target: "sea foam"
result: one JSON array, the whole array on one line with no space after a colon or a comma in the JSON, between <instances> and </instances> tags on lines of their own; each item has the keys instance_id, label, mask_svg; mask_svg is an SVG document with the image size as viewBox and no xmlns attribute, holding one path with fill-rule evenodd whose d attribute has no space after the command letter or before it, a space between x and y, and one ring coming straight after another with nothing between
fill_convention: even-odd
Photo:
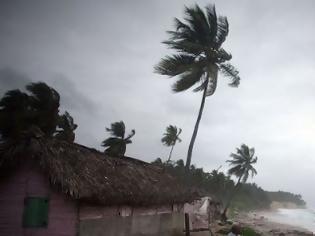
<instances>
[{"instance_id":1,"label":"sea foam","mask_svg":"<svg viewBox=\"0 0 315 236\"><path fill-rule=\"evenodd\" d=\"M267 212L263 215L266 217L271 221L296 226L315 232L315 210L311 209L277 209L276 211L272 212Z\"/></svg>"}]
</instances>

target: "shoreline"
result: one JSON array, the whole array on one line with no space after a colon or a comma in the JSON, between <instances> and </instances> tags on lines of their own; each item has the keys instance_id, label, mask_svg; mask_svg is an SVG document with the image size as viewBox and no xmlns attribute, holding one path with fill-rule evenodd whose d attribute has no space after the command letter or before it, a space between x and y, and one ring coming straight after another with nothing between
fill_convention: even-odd
<instances>
[{"instance_id":1,"label":"shoreline","mask_svg":"<svg viewBox=\"0 0 315 236\"><path fill-rule=\"evenodd\" d=\"M240 223L240 225L252 228L262 235L270 236L279 235L280 233L284 233L286 235L314 235L311 231L306 229L302 227L286 224L276 222L271 220L264 216L264 213L271 213L275 210L270 210L272 211L261 211L246 213L239 213L235 218L234 216L234 221Z\"/></svg>"}]
</instances>

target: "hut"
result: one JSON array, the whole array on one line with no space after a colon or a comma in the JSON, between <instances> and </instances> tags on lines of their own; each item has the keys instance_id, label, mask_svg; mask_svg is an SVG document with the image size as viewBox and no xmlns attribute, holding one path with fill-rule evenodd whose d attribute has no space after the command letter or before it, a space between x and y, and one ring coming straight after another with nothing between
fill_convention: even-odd
<instances>
[{"instance_id":1,"label":"hut","mask_svg":"<svg viewBox=\"0 0 315 236\"><path fill-rule=\"evenodd\" d=\"M93 149L77 144L72 144L45 137L41 133L31 132L17 142L1 144L0 156L0 236L43 236L90 236L155 235L182 235L184 224L184 214L183 209L184 203L189 202L197 198L198 194L184 187L171 175L161 168L139 160L127 157L112 157Z\"/></svg>"}]
</instances>

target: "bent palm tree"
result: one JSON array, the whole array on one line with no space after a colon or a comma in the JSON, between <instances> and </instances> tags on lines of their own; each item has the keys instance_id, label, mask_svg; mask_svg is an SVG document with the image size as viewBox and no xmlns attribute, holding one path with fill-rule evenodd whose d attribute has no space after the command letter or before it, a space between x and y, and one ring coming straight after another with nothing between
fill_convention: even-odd
<instances>
[{"instance_id":1,"label":"bent palm tree","mask_svg":"<svg viewBox=\"0 0 315 236\"><path fill-rule=\"evenodd\" d=\"M22 132L33 125L35 125L41 129L47 136L52 136L56 129L58 117L58 112L60 97L57 91L42 82L31 83L26 86L27 93L22 92L19 90L9 90L0 101L0 119L3 127L1 129L2 137L11 136L13 139L18 137L18 133Z\"/></svg>"},{"instance_id":2,"label":"bent palm tree","mask_svg":"<svg viewBox=\"0 0 315 236\"><path fill-rule=\"evenodd\" d=\"M60 96L58 92L54 89L46 84L42 82L32 83L27 85L26 88L31 94L29 97L31 107L34 114L34 120L36 124L47 136L51 136L55 133L58 121L59 116Z\"/></svg>"},{"instance_id":3,"label":"bent palm tree","mask_svg":"<svg viewBox=\"0 0 315 236\"><path fill-rule=\"evenodd\" d=\"M64 140L73 143L75 139L75 135L74 131L78 126L78 125L74 123L73 117L66 111L65 112L63 115L59 116L58 123L58 128L60 128L60 130L57 130L55 137L61 140Z\"/></svg>"},{"instance_id":4,"label":"bent palm tree","mask_svg":"<svg viewBox=\"0 0 315 236\"><path fill-rule=\"evenodd\" d=\"M199 112L192 136L189 146L185 168L188 172L191 161L192 153L205 102L205 98L214 94L217 84L218 72L231 79L230 86L237 87L240 81L239 72L230 64L226 62L233 57L223 49L222 45L228 35L229 29L229 25L226 17L216 15L215 7L211 5L207 6L204 12L198 5L190 8L185 7L185 17L183 22L175 17L175 31L167 31L170 36L169 40L162 42L171 48L176 50L177 54L165 57L155 68L155 72L164 75L171 77L179 76L173 87L173 92L180 92L185 91L194 86L193 92L197 92L202 91L203 93Z\"/></svg>"},{"instance_id":5,"label":"bent palm tree","mask_svg":"<svg viewBox=\"0 0 315 236\"><path fill-rule=\"evenodd\" d=\"M102 142L102 147L107 147L104 152L109 155L116 156L124 156L124 155L126 151L126 145L132 143L131 139L135 134L135 130L133 129L130 134L126 137L125 136L125 125L123 121L119 121L121 122L116 122L111 124L111 128L106 128L106 132L107 130L113 137L108 138Z\"/></svg>"},{"instance_id":6,"label":"bent palm tree","mask_svg":"<svg viewBox=\"0 0 315 236\"><path fill-rule=\"evenodd\" d=\"M0 142L5 142L5 141L18 139L23 131L27 129L30 125L30 120L31 114L29 106L29 96L25 93L18 90L11 90L6 93L0 101Z\"/></svg>"},{"instance_id":7,"label":"bent palm tree","mask_svg":"<svg viewBox=\"0 0 315 236\"><path fill-rule=\"evenodd\" d=\"M170 161L173 150L174 147L177 141L180 142L181 142L181 138L180 140L179 136L181 134L182 130L181 128L177 129L177 127L172 125L169 125L166 129L166 133L162 134L164 135L162 139L161 138L161 142L165 145L170 147L171 145L171 148L167 162L167 163Z\"/></svg>"},{"instance_id":8,"label":"bent palm tree","mask_svg":"<svg viewBox=\"0 0 315 236\"><path fill-rule=\"evenodd\" d=\"M238 189L241 183L244 183L248 180L249 176L254 177L257 173L256 169L252 165L257 163L257 157L258 156L254 157L255 153L255 149L254 148L250 148L246 145L242 143L241 147L236 149L236 153L232 153L229 155L233 158L231 160L227 160L228 164L229 162L231 167L228 171L228 174L236 176L238 180L226 204L226 206L224 210L222 215L223 219L226 219L226 214L227 210L230 205L231 201Z\"/></svg>"}]
</instances>

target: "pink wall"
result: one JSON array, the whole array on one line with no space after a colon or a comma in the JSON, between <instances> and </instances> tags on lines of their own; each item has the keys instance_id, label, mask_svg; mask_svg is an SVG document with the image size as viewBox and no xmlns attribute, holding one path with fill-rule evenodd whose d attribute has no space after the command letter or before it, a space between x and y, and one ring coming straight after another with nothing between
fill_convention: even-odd
<instances>
[{"instance_id":1,"label":"pink wall","mask_svg":"<svg viewBox=\"0 0 315 236\"><path fill-rule=\"evenodd\" d=\"M80 236L137 236L141 235L154 236L167 236L182 235L184 227L184 218L183 205L167 205L163 206L141 207L119 206L106 207L81 204L80 207Z\"/></svg>"},{"instance_id":2,"label":"pink wall","mask_svg":"<svg viewBox=\"0 0 315 236\"><path fill-rule=\"evenodd\" d=\"M100 219L106 217L113 217L120 216L124 217L129 216L154 215L162 214L183 213L184 207L182 204L166 205L162 206L142 207L119 206L110 206L112 207L104 206L95 206L87 204L81 204L80 207L79 217L81 221L83 220L96 219Z\"/></svg>"},{"instance_id":3,"label":"pink wall","mask_svg":"<svg viewBox=\"0 0 315 236\"><path fill-rule=\"evenodd\" d=\"M77 235L78 223L77 207L75 202L66 198L64 194L54 192L50 188L48 180L40 171L29 166L25 166L16 171L8 178L0 180L0 236L71 236ZM23 228L22 224L22 220L24 204L24 198L30 196L48 196L50 200L49 205L49 211L48 228L36 228L38 229Z\"/></svg>"}]
</instances>

